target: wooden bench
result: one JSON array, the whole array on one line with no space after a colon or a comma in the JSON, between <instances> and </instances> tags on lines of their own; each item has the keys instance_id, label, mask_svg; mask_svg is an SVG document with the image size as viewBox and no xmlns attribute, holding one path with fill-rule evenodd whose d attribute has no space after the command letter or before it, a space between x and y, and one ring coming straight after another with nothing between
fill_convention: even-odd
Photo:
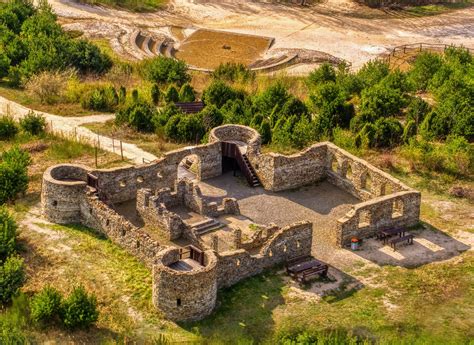
<instances>
[{"instance_id":1,"label":"wooden bench","mask_svg":"<svg viewBox=\"0 0 474 345\"><path fill-rule=\"evenodd\" d=\"M396 246L398 243L407 242L407 244L412 245L413 243L414 235L410 234L408 234L408 235L400 237L395 238L389 241L390 245L393 249L395 252L396 250Z\"/></svg>"},{"instance_id":2,"label":"wooden bench","mask_svg":"<svg viewBox=\"0 0 474 345\"><path fill-rule=\"evenodd\" d=\"M327 264L322 266L316 267L303 271L296 275L295 280L299 282L300 283L305 283L309 281L312 278L318 275L322 277L327 277L328 268Z\"/></svg>"},{"instance_id":3,"label":"wooden bench","mask_svg":"<svg viewBox=\"0 0 474 345\"><path fill-rule=\"evenodd\" d=\"M327 276L328 269L328 265L320 261L309 256L305 256L303 257L299 257L288 260L287 264L286 269L287 274L297 281L301 283L307 282L308 280L316 275L319 275L323 277Z\"/></svg>"}]
</instances>

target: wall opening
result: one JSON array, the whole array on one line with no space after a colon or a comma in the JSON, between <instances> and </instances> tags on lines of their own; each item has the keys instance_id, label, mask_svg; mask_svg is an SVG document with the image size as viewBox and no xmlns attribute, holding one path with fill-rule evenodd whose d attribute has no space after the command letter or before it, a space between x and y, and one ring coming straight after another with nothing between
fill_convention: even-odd
<instances>
[{"instance_id":1,"label":"wall opening","mask_svg":"<svg viewBox=\"0 0 474 345\"><path fill-rule=\"evenodd\" d=\"M371 192L372 188L372 181L371 176L369 173L365 172L361 177L361 188L366 191L369 192Z\"/></svg>"},{"instance_id":2,"label":"wall opening","mask_svg":"<svg viewBox=\"0 0 474 345\"><path fill-rule=\"evenodd\" d=\"M52 206L55 207L58 205L58 201L54 200L52 203Z\"/></svg>"},{"instance_id":3,"label":"wall opening","mask_svg":"<svg viewBox=\"0 0 474 345\"><path fill-rule=\"evenodd\" d=\"M371 215L370 211L366 210L363 210L359 212L359 222L358 227L361 228L367 227L370 226L371 222Z\"/></svg>"},{"instance_id":4,"label":"wall opening","mask_svg":"<svg viewBox=\"0 0 474 345\"><path fill-rule=\"evenodd\" d=\"M347 163L346 166L345 174L345 178L349 180L352 180L353 175L352 170L351 164L349 163Z\"/></svg>"},{"instance_id":5,"label":"wall opening","mask_svg":"<svg viewBox=\"0 0 474 345\"><path fill-rule=\"evenodd\" d=\"M404 210L404 204L402 200L395 200L392 204L392 218L398 218L403 216Z\"/></svg>"},{"instance_id":6,"label":"wall opening","mask_svg":"<svg viewBox=\"0 0 474 345\"><path fill-rule=\"evenodd\" d=\"M144 180L143 176L138 176L137 179L138 184L139 183L143 183L144 181Z\"/></svg>"},{"instance_id":7,"label":"wall opening","mask_svg":"<svg viewBox=\"0 0 474 345\"><path fill-rule=\"evenodd\" d=\"M296 240L296 247L298 248L302 247L301 246L300 240Z\"/></svg>"},{"instance_id":8,"label":"wall opening","mask_svg":"<svg viewBox=\"0 0 474 345\"><path fill-rule=\"evenodd\" d=\"M177 298L176 303L177 307L181 307L182 303L180 298Z\"/></svg>"},{"instance_id":9,"label":"wall opening","mask_svg":"<svg viewBox=\"0 0 474 345\"><path fill-rule=\"evenodd\" d=\"M179 180L186 178L192 180L200 180L201 172L201 163L199 157L194 154L184 157L178 165L178 171L177 175Z\"/></svg>"},{"instance_id":10,"label":"wall opening","mask_svg":"<svg viewBox=\"0 0 474 345\"><path fill-rule=\"evenodd\" d=\"M338 173L339 167L338 161L336 157L334 156L333 155L331 162L331 171L335 173Z\"/></svg>"}]
</instances>

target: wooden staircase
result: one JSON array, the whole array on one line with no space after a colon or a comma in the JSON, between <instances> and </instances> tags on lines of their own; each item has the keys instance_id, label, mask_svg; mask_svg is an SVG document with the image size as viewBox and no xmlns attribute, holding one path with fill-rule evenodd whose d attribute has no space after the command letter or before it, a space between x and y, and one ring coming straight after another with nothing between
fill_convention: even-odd
<instances>
[{"instance_id":1,"label":"wooden staircase","mask_svg":"<svg viewBox=\"0 0 474 345\"><path fill-rule=\"evenodd\" d=\"M246 175L248 182L251 187L257 187L261 185L257 175L252 165L251 165L249 160L247 154L242 154L242 159L245 165L245 169L242 169L242 167L240 167L243 172L245 170L249 172Z\"/></svg>"},{"instance_id":2,"label":"wooden staircase","mask_svg":"<svg viewBox=\"0 0 474 345\"><path fill-rule=\"evenodd\" d=\"M234 158L237 163L242 173L247 180L248 184L252 187L256 187L261 185L255 170L251 164L247 155L241 152L237 144L230 142L222 142L222 155L225 157Z\"/></svg>"}]
</instances>

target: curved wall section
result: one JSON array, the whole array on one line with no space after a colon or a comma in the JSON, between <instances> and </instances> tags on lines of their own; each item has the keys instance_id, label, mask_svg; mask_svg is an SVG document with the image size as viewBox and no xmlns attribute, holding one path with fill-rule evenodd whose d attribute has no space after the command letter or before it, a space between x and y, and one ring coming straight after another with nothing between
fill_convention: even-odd
<instances>
[{"instance_id":1,"label":"curved wall section","mask_svg":"<svg viewBox=\"0 0 474 345\"><path fill-rule=\"evenodd\" d=\"M179 260L179 249L175 248L171 248L160 252L161 260L159 264L155 265L153 269L153 302L156 307L160 309L167 318L176 321L189 321L201 319L211 314L216 304L217 288L217 259L212 250L205 251L205 266L191 271L178 271L168 266Z\"/></svg>"},{"instance_id":2,"label":"curved wall section","mask_svg":"<svg viewBox=\"0 0 474 345\"><path fill-rule=\"evenodd\" d=\"M46 170L43 177L41 203L42 203L42 211L45 218L50 221L58 224L79 223L81 220L81 201L85 196L87 184L87 174L89 171L87 167L79 165L55 165Z\"/></svg>"},{"instance_id":3,"label":"curved wall section","mask_svg":"<svg viewBox=\"0 0 474 345\"><path fill-rule=\"evenodd\" d=\"M249 127L240 125L224 125L214 128L210 133L209 138L209 142L239 141L246 143L248 147L248 154L256 154L260 152L261 146L261 137L259 133L255 130Z\"/></svg>"}]
</instances>

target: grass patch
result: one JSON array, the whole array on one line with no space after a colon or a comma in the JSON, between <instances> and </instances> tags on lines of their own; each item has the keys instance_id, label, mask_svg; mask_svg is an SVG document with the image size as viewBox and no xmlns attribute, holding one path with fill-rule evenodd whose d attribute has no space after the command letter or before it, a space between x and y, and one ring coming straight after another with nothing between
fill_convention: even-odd
<instances>
[{"instance_id":1,"label":"grass patch","mask_svg":"<svg viewBox=\"0 0 474 345\"><path fill-rule=\"evenodd\" d=\"M432 16L441 14L450 11L467 8L472 7L474 4L472 0L462 2L454 3L434 4L418 6L407 7L403 9L403 11L415 16Z\"/></svg>"},{"instance_id":2,"label":"grass patch","mask_svg":"<svg viewBox=\"0 0 474 345\"><path fill-rule=\"evenodd\" d=\"M81 3L98 6L104 6L113 8L124 9L134 12L152 12L163 8L167 4L167 0L77 0Z\"/></svg>"}]
</instances>

